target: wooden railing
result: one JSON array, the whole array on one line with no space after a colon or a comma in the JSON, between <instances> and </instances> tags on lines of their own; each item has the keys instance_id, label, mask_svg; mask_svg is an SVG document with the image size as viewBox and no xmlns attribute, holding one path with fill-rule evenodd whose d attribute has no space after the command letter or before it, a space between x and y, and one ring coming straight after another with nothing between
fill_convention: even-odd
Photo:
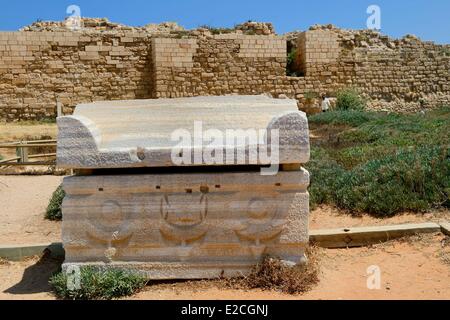
<instances>
[{"instance_id":1,"label":"wooden railing","mask_svg":"<svg viewBox=\"0 0 450 320\"><path fill-rule=\"evenodd\" d=\"M56 149L57 144L55 140L38 140L34 141L25 141L6 143L0 143L0 149L16 149L16 157L0 160L0 166L30 166L43 165L41 166L56 165L56 153L32 154L29 153L29 149L46 147L49 148L51 147ZM30 161L34 159L43 159L40 161Z\"/></svg>"}]
</instances>

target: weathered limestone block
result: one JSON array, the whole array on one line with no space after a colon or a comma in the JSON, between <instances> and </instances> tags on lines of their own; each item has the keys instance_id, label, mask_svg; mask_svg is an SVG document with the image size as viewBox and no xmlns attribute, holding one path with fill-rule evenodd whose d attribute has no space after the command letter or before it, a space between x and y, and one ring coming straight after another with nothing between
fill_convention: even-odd
<instances>
[{"instance_id":1,"label":"weathered limestone block","mask_svg":"<svg viewBox=\"0 0 450 320\"><path fill-rule=\"evenodd\" d=\"M308 173L302 170L295 172L283 172L271 177L260 176L260 172L187 174L175 174L69 177L64 180L64 188L67 193L63 206L63 240L66 253L65 268L70 264L127 267L144 271L150 279L188 278L209 278L221 275L234 276L247 272L266 254L297 263L304 262L304 250L308 240L308 195L306 189L309 183ZM301 209L297 211L293 204L295 196Z\"/></svg>"},{"instance_id":2,"label":"weathered limestone block","mask_svg":"<svg viewBox=\"0 0 450 320\"><path fill-rule=\"evenodd\" d=\"M254 137L255 132L260 139L260 130L270 133L273 129L278 131L279 141L279 163L307 163L310 155L309 145L308 124L305 114L298 111L296 100L284 99L272 99L265 96L226 96L224 97L206 97L100 102L78 105L73 115L58 119L59 132L57 158L59 167L85 169L136 167L169 167L174 166L172 155L173 150L180 142L172 139L172 134L180 130L189 132L193 139L197 130L217 130L224 133L223 143L214 145L214 149L222 149L223 155L234 152L241 152L247 155L251 152L266 147L271 151L271 144L257 141L256 145L251 143L249 136ZM205 153L213 151L211 145L202 141L191 141L181 146L183 151L192 155L191 164L197 166L211 165L202 158L200 164L193 159L196 152ZM250 164L269 164L258 157L257 163L251 163L252 158L247 156L244 163L239 163L236 156L233 163L227 161L226 165ZM225 135L227 130L234 130L236 140L234 145L228 146ZM184 166L188 165L186 160Z\"/></svg>"},{"instance_id":3,"label":"weathered limestone block","mask_svg":"<svg viewBox=\"0 0 450 320\"><path fill-rule=\"evenodd\" d=\"M58 166L77 169L79 175L65 178L63 184L66 195L63 204L63 242L67 258L62 268L86 265L137 270L151 279L183 279L208 278L246 274L265 255L275 256L295 264L306 262L305 249L308 243L309 173L299 166L309 160L308 126L304 113L297 111L296 101L258 96L210 97L132 101L102 102L78 106L73 116L59 118ZM174 131L184 127L185 132L195 134L195 121L202 121L203 130L240 130L243 136L246 130L256 129L268 132L275 128L279 133L279 171L264 175L261 162L250 166L247 160L242 163L235 161L212 166L203 159L198 163L187 165L173 163L170 151L174 147L171 137ZM248 141L236 139L236 144L216 145L225 152L231 149L235 155L242 150L248 159L251 155ZM210 151L197 143L182 151ZM266 146L258 141L257 151ZM272 132L268 140L272 141L274 137Z\"/></svg>"}]
</instances>

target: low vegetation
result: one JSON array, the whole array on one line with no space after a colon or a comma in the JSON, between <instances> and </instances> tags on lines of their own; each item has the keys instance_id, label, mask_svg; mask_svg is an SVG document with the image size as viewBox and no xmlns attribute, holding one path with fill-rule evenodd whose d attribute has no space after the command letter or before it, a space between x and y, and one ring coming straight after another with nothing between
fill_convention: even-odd
<instances>
[{"instance_id":1,"label":"low vegetation","mask_svg":"<svg viewBox=\"0 0 450 320\"><path fill-rule=\"evenodd\" d=\"M294 267L285 265L281 260L268 257L264 258L264 260L254 268L250 275L240 280L243 287L247 289L256 289L280 291L289 294L301 294L310 291L319 281L319 267L315 255L311 255L307 264L296 266Z\"/></svg>"},{"instance_id":2,"label":"low vegetation","mask_svg":"<svg viewBox=\"0 0 450 320\"><path fill-rule=\"evenodd\" d=\"M425 211L435 207L450 206L450 107L444 107L424 114L406 115L368 112L351 108L345 108L330 112L311 116L310 121L312 136L312 159L306 166L311 174L311 203L313 207L319 204L332 204L355 213L366 212L379 216L389 216L399 212L409 210L417 212Z\"/></svg>"},{"instance_id":3,"label":"low vegetation","mask_svg":"<svg viewBox=\"0 0 450 320\"><path fill-rule=\"evenodd\" d=\"M366 105L366 101L365 100L359 93L356 89L351 88L347 88L341 90L337 92L337 96L336 107L339 110L361 110L365 109Z\"/></svg>"},{"instance_id":4,"label":"low vegetation","mask_svg":"<svg viewBox=\"0 0 450 320\"><path fill-rule=\"evenodd\" d=\"M209 30L213 35L226 34L233 33L236 31L235 28L234 28L214 27L209 25L202 25L198 27L200 28Z\"/></svg>"},{"instance_id":5,"label":"low vegetation","mask_svg":"<svg viewBox=\"0 0 450 320\"><path fill-rule=\"evenodd\" d=\"M61 208L63 200L65 196L65 193L61 185L55 190L55 191L52 195L46 211L46 219L54 221L58 221L62 220L62 210Z\"/></svg>"},{"instance_id":6,"label":"low vegetation","mask_svg":"<svg viewBox=\"0 0 450 320\"><path fill-rule=\"evenodd\" d=\"M291 49L287 56L287 76L297 77L298 75L298 73L295 67L296 59L297 55L297 51L294 47L293 49Z\"/></svg>"},{"instance_id":7,"label":"low vegetation","mask_svg":"<svg viewBox=\"0 0 450 320\"><path fill-rule=\"evenodd\" d=\"M66 273L61 272L51 277L50 282L58 298L69 300L109 300L129 296L135 293L144 287L147 282L146 278L137 273L118 269L102 269L91 267L82 267L80 270L80 278L79 287L72 290L68 287L68 283L73 283Z\"/></svg>"}]
</instances>

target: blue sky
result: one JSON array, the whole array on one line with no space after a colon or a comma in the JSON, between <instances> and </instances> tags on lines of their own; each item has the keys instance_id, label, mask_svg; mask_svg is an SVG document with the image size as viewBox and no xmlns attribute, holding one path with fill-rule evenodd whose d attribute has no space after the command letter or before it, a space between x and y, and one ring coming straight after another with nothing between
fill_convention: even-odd
<instances>
[{"instance_id":1,"label":"blue sky","mask_svg":"<svg viewBox=\"0 0 450 320\"><path fill-rule=\"evenodd\" d=\"M450 43L450 0L309 0L149 0L70 0L48 0L32 1L17 0L13 1L2 1L0 13L0 31L13 31L38 19L47 20L61 20L65 18L67 5L76 4L81 8L81 15L88 17L106 17L113 21L138 26L153 22L176 21L188 29L204 25L229 27L248 20L273 22L278 33L282 33L295 30L304 30L314 23L332 23L340 27L362 29L366 27L367 14L366 10L369 5L375 4L381 7L381 22L382 32L395 37L400 37L408 33L414 34L425 40L431 40L441 43Z\"/></svg>"}]
</instances>

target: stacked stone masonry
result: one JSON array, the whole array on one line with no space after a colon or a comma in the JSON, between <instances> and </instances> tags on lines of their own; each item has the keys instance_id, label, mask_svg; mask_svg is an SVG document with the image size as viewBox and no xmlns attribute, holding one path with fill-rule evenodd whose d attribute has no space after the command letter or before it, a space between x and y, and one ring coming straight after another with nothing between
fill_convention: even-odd
<instances>
[{"instance_id":1,"label":"stacked stone masonry","mask_svg":"<svg viewBox=\"0 0 450 320\"><path fill-rule=\"evenodd\" d=\"M307 93L335 95L338 90L347 87L358 88L369 100L369 108L401 112L414 112L424 108L431 108L450 103L450 46L421 41L412 35L396 40L369 30L357 31L343 30L332 27L314 27L305 32L295 33L297 77L286 76L287 53L287 37L274 35L271 30L267 35L245 33L242 29L217 35L207 30L157 32L147 28L99 30L65 31L51 31L47 25L43 31L0 32L0 119L11 121L55 117L58 101L62 104L66 114L71 113L75 105L91 101L183 97L206 95L253 94L269 94L275 97L284 96L297 99L302 110L310 111L304 97Z\"/></svg>"}]
</instances>

